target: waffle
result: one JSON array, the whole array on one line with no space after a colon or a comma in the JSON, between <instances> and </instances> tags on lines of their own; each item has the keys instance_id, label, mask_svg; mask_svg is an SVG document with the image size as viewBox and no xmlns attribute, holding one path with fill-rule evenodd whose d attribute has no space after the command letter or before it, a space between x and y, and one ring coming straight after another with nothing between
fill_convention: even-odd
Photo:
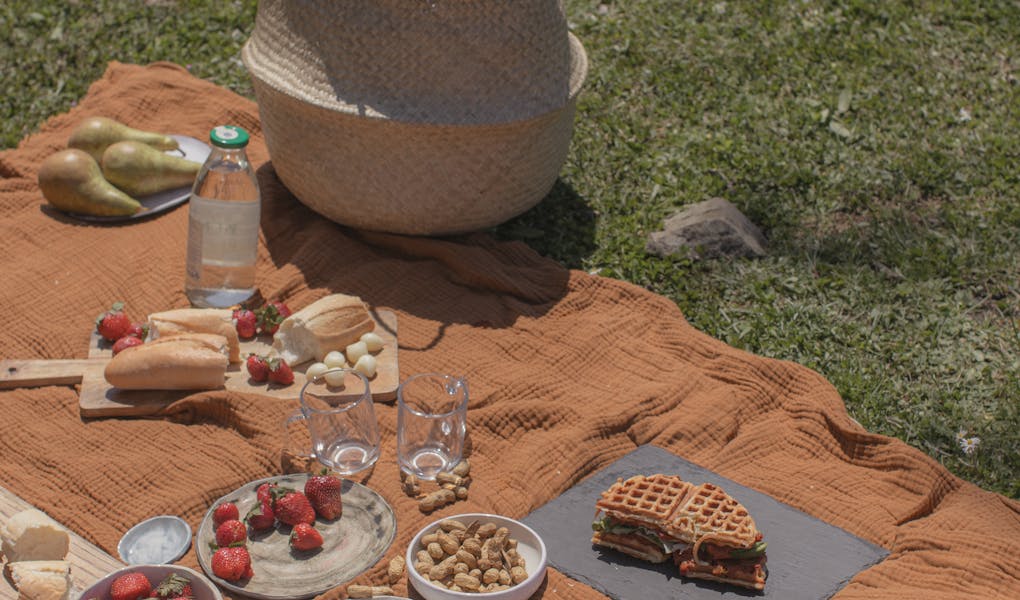
<instances>
[{"instance_id":1,"label":"waffle","mask_svg":"<svg viewBox=\"0 0 1020 600\"><path fill-rule=\"evenodd\" d=\"M691 541L698 540L709 535L715 543L737 547L749 547L754 544L759 534L753 519L742 505L718 487L708 482L692 488L685 501L662 526L667 533L680 539Z\"/></svg>"},{"instance_id":2,"label":"waffle","mask_svg":"<svg viewBox=\"0 0 1020 600\"><path fill-rule=\"evenodd\" d=\"M694 486L678 477L658 474L649 476L634 476L624 481L619 480L603 493L595 505L607 514L622 521L647 523L657 528L664 524L682 503Z\"/></svg>"}]
</instances>

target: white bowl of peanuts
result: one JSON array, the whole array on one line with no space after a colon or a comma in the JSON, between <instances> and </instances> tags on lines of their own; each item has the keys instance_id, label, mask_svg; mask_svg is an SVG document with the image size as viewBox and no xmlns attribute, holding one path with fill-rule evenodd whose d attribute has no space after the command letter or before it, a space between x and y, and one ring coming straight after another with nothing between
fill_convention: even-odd
<instances>
[{"instance_id":1,"label":"white bowl of peanuts","mask_svg":"<svg viewBox=\"0 0 1020 600\"><path fill-rule=\"evenodd\" d=\"M526 600L539 588L546 576L547 554L545 544L534 530L520 522L504 516L482 513L470 513L448 517L432 523L417 533L408 547L406 555L407 572L411 584L425 600L455 600L483 597L487 600Z\"/></svg>"}]
</instances>

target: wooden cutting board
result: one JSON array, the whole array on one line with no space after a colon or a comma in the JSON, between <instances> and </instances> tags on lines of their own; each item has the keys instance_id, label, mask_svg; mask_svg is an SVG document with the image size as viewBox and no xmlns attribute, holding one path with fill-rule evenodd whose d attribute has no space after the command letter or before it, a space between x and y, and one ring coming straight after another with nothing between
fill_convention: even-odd
<instances>
[{"instance_id":1,"label":"wooden cutting board","mask_svg":"<svg viewBox=\"0 0 1020 600\"><path fill-rule=\"evenodd\" d=\"M102 340L94 331L90 339L89 359L76 360L0 360L0 389L46 385L74 385L80 381L79 406L80 414L85 417L146 416L157 413L169 404L197 392L165 390L120 390L107 383L103 375L104 368L112 356L112 345ZM369 383L374 402L394 402L399 384L399 375L396 314L386 310L374 310L369 312L376 322L375 332L383 339L383 348L376 356L378 373ZM228 366L224 389L263 395L283 399L296 399L306 380L304 372L312 363L306 362L294 368L295 382L288 386L250 381L243 362ZM271 347L271 336L261 336L255 339L241 342L241 356L246 357L250 353L267 354Z\"/></svg>"},{"instance_id":2,"label":"wooden cutting board","mask_svg":"<svg viewBox=\"0 0 1020 600\"><path fill-rule=\"evenodd\" d=\"M71 542L67 559L71 565L71 577L77 589L83 590L109 573L125 566L121 561L108 554L75 533L70 532ZM34 507L5 488L0 487L0 522L6 522L13 514ZM5 576L0 579L0 600L15 600L19 594L11 582L9 576Z\"/></svg>"}]
</instances>

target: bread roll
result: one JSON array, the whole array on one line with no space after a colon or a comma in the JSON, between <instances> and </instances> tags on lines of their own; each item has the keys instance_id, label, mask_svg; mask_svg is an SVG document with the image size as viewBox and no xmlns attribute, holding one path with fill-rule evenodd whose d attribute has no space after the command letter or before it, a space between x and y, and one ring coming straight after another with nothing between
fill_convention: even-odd
<instances>
[{"instance_id":1,"label":"bread roll","mask_svg":"<svg viewBox=\"0 0 1020 600\"><path fill-rule=\"evenodd\" d=\"M233 319L233 312L229 309L206 309L185 308L150 314L148 321L150 332L150 338L154 339L182 333L207 333L221 335L227 339L230 351L229 356L230 362L237 363L241 361L240 354L240 342Z\"/></svg>"},{"instance_id":2,"label":"bread roll","mask_svg":"<svg viewBox=\"0 0 1020 600\"><path fill-rule=\"evenodd\" d=\"M329 351L344 349L348 345L359 340L363 334L373 330L375 325L364 302L358 297L340 294L334 294L320 299L288 317L283 321L274 336L273 347L289 365L295 365L314 359L321 361Z\"/></svg>"},{"instance_id":3,"label":"bread roll","mask_svg":"<svg viewBox=\"0 0 1020 600\"><path fill-rule=\"evenodd\" d=\"M68 552L70 540L67 530L43 512L36 509L28 509L12 515L0 530L0 538L2 538L2 551L9 562L49 560L63 560Z\"/></svg>"},{"instance_id":4,"label":"bread roll","mask_svg":"<svg viewBox=\"0 0 1020 600\"><path fill-rule=\"evenodd\" d=\"M11 577L19 592L19 600L66 600L72 587L69 574L70 566L68 562L63 560L42 560L40 561L25 561L13 562L9 564Z\"/></svg>"},{"instance_id":5,"label":"bread roll","mask_svg":"<svg viewBox=\"0 0 1020 600\"><path fill-rule=\"evenodd\" d=\"M108 363L104 372L106 380L112 385L121 389L154 389L173 390L216 389L224 386L229 352L228 340L220 335L204 333L180 333L158 339L123 350Z\"/></svg>"}]
</instances>

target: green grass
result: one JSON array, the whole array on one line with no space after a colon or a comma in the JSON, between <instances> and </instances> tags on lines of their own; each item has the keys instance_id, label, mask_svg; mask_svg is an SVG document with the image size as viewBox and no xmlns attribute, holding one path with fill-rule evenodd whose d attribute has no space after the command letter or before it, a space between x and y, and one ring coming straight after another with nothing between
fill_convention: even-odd
<instances>
[{"instance_id":1,"label":"green grass","mask_svg":"<svg viewBox=\"0 0 1020 600\"><path fill-rule=\"evenodd\" d=\"M715 337L758 354L795 361L820 371L839 389L851 414L869 429L903 439L985 488L1020 499L1020 155L1020 11L1015 2L685 2L661 0L598 3L567 0L568 18L588 52L592 67L579 107L574 142L560 183L541 205L494 231L500 238L519 239L563 264L636 283L675 300L695 326ZM253 25L254 3L102 2L99 11L89 3L12 1L0 8L0 64L20 66L6 69L0 147L11 147L51 115L67 110L111 60L139 63L165 59L189 66L193 74L252 96L238 52ZM770 255L761 260L668 261L645 254L644 237L680 206L719 196L732 201L767 232ZM976 454L962 454L956 438L958 431L982 438Z\"/></svg>"}]
</instances>

